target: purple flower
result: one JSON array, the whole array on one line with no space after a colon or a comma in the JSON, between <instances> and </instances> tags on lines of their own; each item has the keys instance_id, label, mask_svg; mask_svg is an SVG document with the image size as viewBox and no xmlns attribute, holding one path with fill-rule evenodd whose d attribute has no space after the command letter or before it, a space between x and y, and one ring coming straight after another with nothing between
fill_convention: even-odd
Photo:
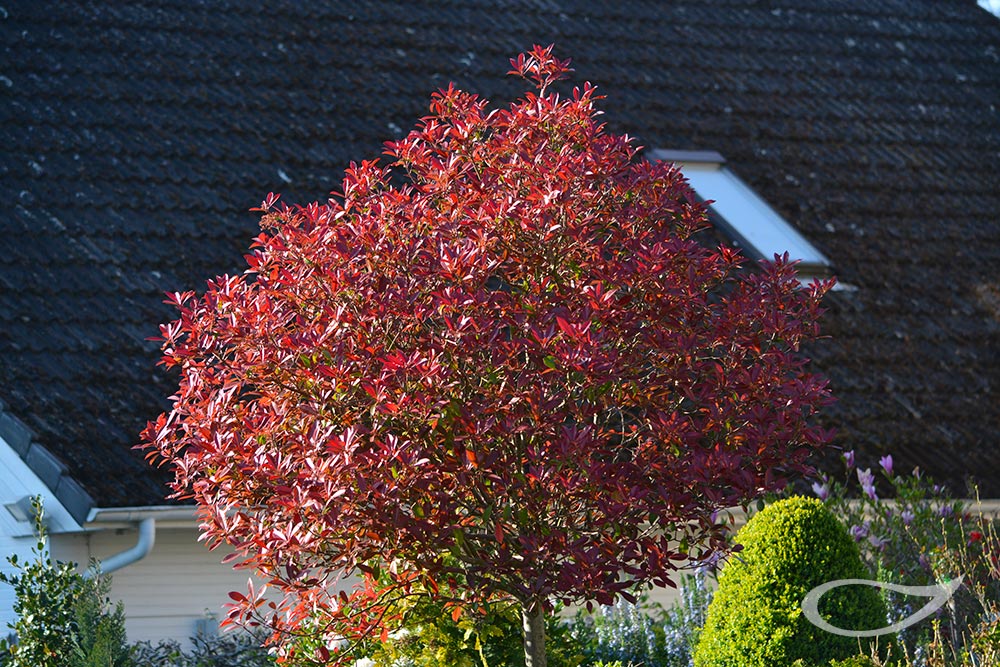
<instances>
[{"instance_id":1,"label":"purple flower","mask_svg":"<svg viewBox=\"0 0 1000 667\"><path fill-rule=\"evenodd\" d=\"M878 500L875 489L874 482L874 475L869 468L864 470L858 469L857 471L857 475L863 491L871 500L876 501Z\"/></svg>"},{"instance_id":2,"label":"purple flower","mask_svg":"<svg viewBox=\"0 0 1000 667\"><path fill-rule=\"evenodd\" d=\"M855 453L853 449L849 451L844 453L843 457L848 469L853 469L855 464Z\"/></svg>"},{"instance_id":3,"label":"purple flower","mask_svg":"<svg viewBox=\"0 0 1000 667\"><path fill-rule=\"evenodd\" d=\"M913 513L908 510L904 510L901 514L901 516L904 526L909 526L915 517Z\"/></svg>"},{"instance_id":4,"label":"purple flower","mask_svg":"<svg viewBox=\"0 0 1000 667\"><path fill-rule=\"evenodd\" d=\"M885 548L889 541L887 538L881 538L873 534L868 536L868 540L871 545L877 549L881 550Z\"/></svg>"},{"instance_id":5,"label":"purple flower","mask_svg":"<svg viewBox=\"0 0 1000 667\"><path fill-rule=\"evenodd\" d=\"M893 460L891 455L887 455L879 459L880 464L887 476L892 476L893 470Z\"/></svg>"},{"instance_id":6,"label":"purple flower","mask_svg":"<svg viewBox=\"0 0 1000 667\"><path fill-rule=\"evenodd\" d=\"M862 525L852 525L849 531L855 541L860 541L869 535L869 523L866 522Z\"/></svg>"},{"instance_id":7,"label":"purple flower","mask_svg":"<svg viewBox=\"0 0 1000 667\"><path fill-rule=\"evenodd\" d=\"M942 518L946 518L951 517L954 513L953 508L947 505L943 505L939 508L938 513Z\"/></svg>"},{"instance_id":8,"label":"purple flower","mask_svg":"<svg viewBox=\"0 0 1000 667\"><path fill-rule=\"evenodd\" d=\"M719 570L719 563L722 557L722 553L718 551L712 551L707 555L702 557L695 566L695 571L698 576L708 573L713 575Z\"/></svg>"},{"instance_id":9,"label":"purple flower","mask_svg":"<svg viewBox=\"0 0 1000 667\"><path fill-rule=\"evenodd\" d=\"M827 485L814 482L812 485L812 489L816 496L822 501L826 501L830 495L830 491Z\"/></svg>"}]
</instances>

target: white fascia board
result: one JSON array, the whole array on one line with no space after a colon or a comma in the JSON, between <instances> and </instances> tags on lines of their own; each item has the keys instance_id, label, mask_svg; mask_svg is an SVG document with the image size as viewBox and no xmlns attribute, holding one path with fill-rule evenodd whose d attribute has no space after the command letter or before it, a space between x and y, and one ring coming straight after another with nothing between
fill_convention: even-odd
<instances>
[{"instance_id":1,"label":"white fascia board","mask_svg":"<svg viewBox=\"0 0 1000 667\"><path fill-rule=\"evenodd\" d=\"M15 504L24 498L39 495L43 498L44 513L47 519L47 527L50 533L80 532L82 528L73 518L51 490L35 473L6 441L0 438L0 534L12 537L25 537L33 535L33 524L32 520L18 520L4 505Z\"/></svg>"},{"instance_id":2,"label":"white fascia board","mask_svg":"<svg viewBox=\"0 0 1000 667\"><path fill-rule=\"evenodd\" d=\"M830 266L830 261L754 192L729 170L719 164L687 163L678 165L692 187L703 199L712 200L711 208L720 216L747 247L766 260L787 252L791 258L806 266Z\"/></svg>"},{"instance_id":3,"label":"white fascia board","mask_svg":"<svg viewBox=\"0 0 1000 667\"><path fill-rule=\"evenodd\" d=\"M710 151L679 151L656 149L649 152L650 159L675 163L700 198L711 202L711 210L716 220L743 249L744 253L754 258L772 260L774 256L788 252L790 259L800 261L799 272L811 275L825 275L832 263L789 223L731 171L724 166L725 160L720 154Z\"/></svg>"}]
</instances>

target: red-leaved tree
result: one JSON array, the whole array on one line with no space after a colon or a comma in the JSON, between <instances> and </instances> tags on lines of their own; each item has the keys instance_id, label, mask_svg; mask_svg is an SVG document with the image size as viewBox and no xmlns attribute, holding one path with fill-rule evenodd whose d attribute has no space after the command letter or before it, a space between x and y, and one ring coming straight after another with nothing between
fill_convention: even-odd
<instances>
[{"instance_id":1,"label":"red-leaved tree","mask_svg":"<svg viewBox=\"0 0 1000 667\"><path fill-rule=\"evenodd\" d=\"M827 437L808 420L829 397L824 382L805 372L799 344L814 337L824 283L801 287L786 257L748 272L732 249L705 247L692 236L707 225L705 212L674 165L643 162L628 137L608 134L597 120L594 88L586 83L564 99L549 89L571 69L544 47L512 59L513 70L536 87L505 110L488 110L486 101L451 87L433 95L429 113L405 139L388 143L389 169L368 160L347 170L342 191L327 203L288 208L271 195L262 205L262 227L243 275L216 278L201 297L189 292L170 296L181 317L161 329L165 364L181 369L172 411L150 423L142 436L151 458L172 463L178 497L193 497L205 512L202 529L210 545L234 544L242 565L259 570L284 597L279 603L235 593L231 620L267 622L279 638L302 631L314 635L317 660L335 663L348 654L337 643L391 630L393 602L417 590L440 596L458 614L503 597L523 609L527 664L544 665L543 613L553 601L609 603L650 584L669 585L674 571L722 546L714 513L779 487ZM350 593L338 591L349 572L363 581Z\"/></svg>"}]
</instances>

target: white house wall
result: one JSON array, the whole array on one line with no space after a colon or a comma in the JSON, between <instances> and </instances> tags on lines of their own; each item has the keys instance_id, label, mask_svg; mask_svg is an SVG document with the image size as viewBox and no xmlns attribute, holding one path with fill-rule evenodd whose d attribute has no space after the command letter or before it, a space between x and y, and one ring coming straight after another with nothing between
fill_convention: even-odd
<instances>
[{"instance_id":1,"label":"white house wall","mask_svg":"<svg viewBox=\"0 0 1000 667\"><path fill-rule=\"evenodd\" d=\"M230 601L229 591L246 591L249 573L245 570L237 571L220 561L229 552L221 548L211 553L197 539L197 529L192 528L157 528L154 547L148 556L112 574L112 599L123 600L126 614L126 630L129 641L158 641L167 637L184 643L199 630L199 624L210 618L221 620L225 613L223 605ZM69 535L57 535L52 538L52 553L59 558L85 564L92 558L103 559L135 546L137 529L120 529Z\"/></svg>"}]
</instances>

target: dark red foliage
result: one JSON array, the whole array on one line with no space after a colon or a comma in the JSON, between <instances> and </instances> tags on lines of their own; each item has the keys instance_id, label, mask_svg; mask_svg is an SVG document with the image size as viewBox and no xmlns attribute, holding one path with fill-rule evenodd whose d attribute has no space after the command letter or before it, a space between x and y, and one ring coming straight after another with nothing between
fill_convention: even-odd
<instances>
[{"instance_id":1,"label":"dark red foliage","mask_svg":"<svg viewBox=\"0 0 1000 667\"><path fill-rule=\"evenodd\" d=\"M208 544L230 543L287 596L269 622L280 630L295 630L305 621L333 638L380 632L389 621L383 602L417 584L472 604L505 595L533 608L553 600L609 602L647 583L666 585L678 567L720 545L714 511L743 503L780 486L827 437L808 420L828 396L824 382L805 372L798 345L817 336L818 301L829 285L800 286L786 257L748 273L732 250L704 248L691 237L707 225L705 212L674 165L643 162L628 137L606 134L596 118L594 89L586 83L563 99L547 88L570 69L539 46L511 63L537 89L502 111L452 86L434 95L429 113L406 138L386 145L399 186L375 160L351 166L336 197L326 203L288 209L270 195L245 275L215 279L204 296L173 294L181 318L162 327L164 362L182 371L172 410L148 425L143 438L151 459L172 462L178 495L194 498L204 510ZM348 596L335 593L343 573L362 573L365 584ZM238 600L232 618L247 618L260 593ZM467 583L459 591L446 584L454 576Z\"/></svg>"}]
</instances>

